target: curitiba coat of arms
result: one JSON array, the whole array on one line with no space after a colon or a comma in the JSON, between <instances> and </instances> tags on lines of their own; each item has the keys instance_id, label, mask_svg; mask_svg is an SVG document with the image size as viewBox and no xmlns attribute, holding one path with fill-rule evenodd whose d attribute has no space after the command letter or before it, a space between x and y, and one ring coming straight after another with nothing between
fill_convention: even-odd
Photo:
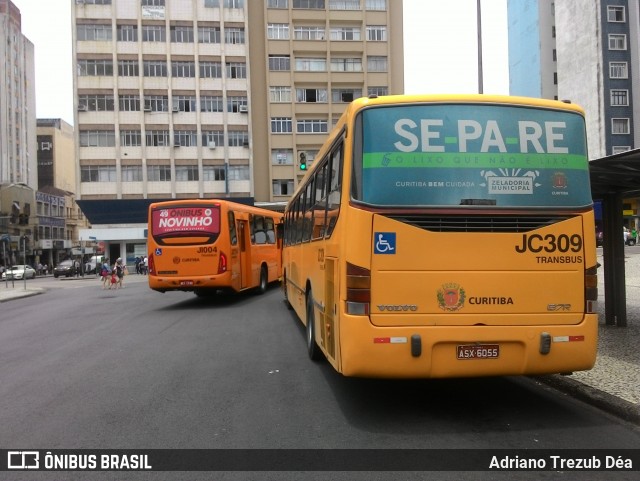
<instances>
[{"instance_id":1,"label":"curitiba coat of arms","mask_svg":"<svg viewBox=\"0 0 640 481\"><path fill-rule=\"evenodd\" d=\"M466 295L465 290L457 284L452 283L442 285L442 288L437 291L438 306L445 311L454 312L460 310L464 305Z\"/></svg>"}]
</instances>

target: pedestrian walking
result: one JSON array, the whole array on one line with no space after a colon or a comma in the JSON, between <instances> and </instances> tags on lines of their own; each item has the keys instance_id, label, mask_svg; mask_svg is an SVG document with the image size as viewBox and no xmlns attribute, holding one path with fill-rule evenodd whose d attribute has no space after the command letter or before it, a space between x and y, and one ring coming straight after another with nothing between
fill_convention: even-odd
<instances>
[{"instance_id":1,"label":"pedestrian walking","mask_svg":"<svg viewBox=\"0 0 640 481\"><path fill-rule=\"evenodd\" d=\"M100 272L102 285L102 289L110 288L111 286L110 279L111 281L111 270L109 260L105 259L101 267Z\"/></svg>"}]
</instances>

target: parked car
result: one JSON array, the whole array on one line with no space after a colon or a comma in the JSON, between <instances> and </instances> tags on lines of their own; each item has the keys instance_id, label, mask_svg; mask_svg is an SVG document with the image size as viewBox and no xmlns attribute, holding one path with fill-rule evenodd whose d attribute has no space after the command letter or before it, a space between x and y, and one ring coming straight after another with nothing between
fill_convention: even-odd
<instances>
[{"instance_id":1,"label":"parked car","mask_svg":"<svg viewBox=\"0 0 640 481\"><path fill-rule=\"evenodd\" d=\"M54 269L53 274L55 278L62 276L68 277L76 275L76 271L75 262L72 260L64 260L57 265Z\"/></svg>"},{"instance_id":2,"label":"parked car","mask_svg":"<svg viewBox=\"0 0 640 481\"><path fill-rule=\"evenodd\" d=\"M2 274L2 280L11 279L16 279L14 280L23 279L32 279L36 277L36 271L31 266L27 265L14 265L7 269L7 271Z\"/></svg>"}]
</instances>

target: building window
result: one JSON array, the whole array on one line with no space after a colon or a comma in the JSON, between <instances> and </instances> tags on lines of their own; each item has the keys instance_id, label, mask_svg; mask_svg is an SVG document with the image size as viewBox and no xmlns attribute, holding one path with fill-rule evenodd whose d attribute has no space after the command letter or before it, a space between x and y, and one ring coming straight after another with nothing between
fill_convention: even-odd
<instances>
[{"instance_id":1,"label":"building window","mask_svg":"<svg viewBox=\"0 0 640 481\"><path fill-rule=\"evenodd\" d=\"M177 165L175 168L175 173L176 181L199 181L198 165Z\"/></svg>"},{"instance_id":2,"label":"building window","mask_svg":"<svg viewBox=\"0 0 640 481\"><path fill-rule=\"evenodd\" d=\"M81 166L81 182L116 182L116 166L92 165L90 166Z\"/></svg>"},{"instance_id":3,"label":"building window","mask_svg":"<svg viewBox=\"0 0 640 481\"><path fill-rule=\"evenodd\" d=\"M371 86L373 87L368 87L368 95L374 95L379 96L388 95L388 87L384 86Z\"/></svg>"},{"instance_id":4,"label":"building window","mask_svg":"<svg viewBox=\"0 0 640 481\"><path fill-rule=\"evenodd\" d=\"M139 77L139 64L137 60L118 60L118 75L125 77Z\"/></svg>"},{"instance_id":5,"label":"building window","mask_svg":"<svg viewBox=\"0 0 640 481\"><path fill-rule=\"evenodd\" d=\"M194 43L194 32L193 27L185 26L171 26L170 29L170 34L171 42L178 43Z\"/></svg>"},{"instance_id":6,"label":"building window","mask_svg":"<svg viewBox=\"0 0 640 481\"><path fill-rule=\"evenodd\" d=\"M124 147L138 146L142 146L142 139L140 130L120 130L120 145Z\"/></svg>"},{"instance_id":7,"label":"building window","mask_svg":"<svg viewBox=\"0 0 640 481\"><path fill-rule=\"evenodd\" d=\"M112 41L112 32L111 25L104 25L100 24L96 25L80 24L76 26L77 34L77 41Z\"/></svg>"},{"instance_id":8,"label":"building window","mask_svg":"<svg viewBox=\"0 0 640 481\"><path fill-rule=\"evenodd\" d=\"M271 161L272 165L293 165L293 149L277 149L276 150L272 150L271 155Z\"/></svg>"},{"instance_id":9,"label":"building window","mask_svg":"<svg viewBox=\"0 0 640 481\"><path fill-rule=\"evenodd\" d=\"M327 68L326 67L326 59L322 58L295 58L295 71L304 71L325 72Z\"/></svg>"},{"instance_id":10,"label":"building window","mask_svg":"<svg viewBox=\"0 0 640 481\"><path fill-rule=\"evenodd\" d=\"M273 196L289 196L293 194L294 184L293 179L279 179L272 181L273 191Z\"/></svg>"},{"instance_id":11,"label":"building window","mask_svg":"<svg viewBox=\"0 0 640 481\"><path fill-rule=\"evenodd\" d=\"M387 57L383 56L369 56L367 59L367 68L369 72L387 72L388 68Z\"/></svg>"},{"instance_id":12,"label":"building window","mask_svg":"<svg viewBox=\"0 0 640 481\"><path fill-rule=\"evenodd\" d=\"M95 95L79 95L78 102L79 108L80 110L97 111L114 111L114 99L113 95L104 95L99 94Z\"/></svg>"},{"instance_id":13,"label":"building window","mask_svg":"<svg viewBox=\"0 0 640 481\"><path fill-rule=\"evenodd\" d=\"M124 42L137 42L138 38L138 31L136 25L117 25L117 40Z\"/></svg>"},{"instance_id":14,"label":"building window","mask_svg":"<svg viewBox=\"0 0 640 481\"><path fill-rule=\"evenodd\" d=\"M189 147L193 147L197 146L197 130L176 130L174 133L174 146Z\"/></svg>"},{"instance_id":15,"label":"building window","mask_svg":"<svg viewBox=\"0 0 640 481\"><path fill-rule=\"evenodd\" d=\"M298 120L296 124L297 124L297 133L328 133L328 122L325 120L309 119L304 120Z\"/></svg>"},{"instance_id":16,"label":"building window","mask_svg":"<svg viewBox=\"0 0 640 481\"><path fill-rule=\"evenodd\" d=\"M267 38L271 40L289 40L289 24L281 24L269 23L267 29Z\"/></svg>"},{"instance_id":17,"label":"building window","mask_svg":"<svg viewBox=\"0 0 640 481\"><path fill-rule=\"evenodd\" d=\"M142 40L145 42L166 42L166 31L164 26L156 25L146 25L142 27Z\"/></svg>"},{"instance_id":18,"label":"building window","mask_svg":"<svg viewBox=\"0 0 640 481\"><path fill-rule=\"evenodd\" d=\"M168 77L167 61L156 60L150 61L145 59L143 67L144 77Z\"/></svg>"},{"instance_id":19,"label":"building window","mask_svg":"<svg viewBox=\"0 0 640 481\"><path fill-rule=\"evenodd\" d=\"M192 95L174 95L172 100L173 104L172 105L173 111L188 112L197 112L197 101L196 96Z\"/></svg>"},{"instance_id":20,"label":"building window","mask_svg":"<svg viewBox=\"0 0 640 481\"><path fill-rule=\"evenodd\" d=\"M225 181L225 166L203 165L203 181Z\"/></svg>"},{"instance_id":21,"label":"building window","mask_svg":"<svg viewBox=\"0 0 640 481\"><path fill-rule=\"evenodd\" d=\"M386 11L387 9L386 4L386 0L365 0L365 6L366 10L381 11Z\"/></svg>"},{"instance_id":22,"label":"building window","mask_svg":"<svg viewBox=\"0 0 640 481\"><path fill-rule=\"evenodd\" d=\"M631 150L631 147L629 146L612 146L612 154L616 154L624 152Z\"/></svg>"},{"instance_id":23,"label":"building window","mask_svg":"<svg viewBox=\"0 0 640 481\"><path fill-rule=\"evenodd\" d=\"M228 147L244 147L249 145L249 139L247 131L228 131Z\"/></svg>"},{"instance_id":24,"label":"building window","mask_svg":"<svg viewBox=\"0 0 640 481\"><path fill-rule=\"evenodd\" d=\"M165 0L142 0L141 3L142 6L165 6Z\"/></svg>"},{"instance_id":25,"label":"building window","mask_svg":"<svg viewBox=\"0 0 640 481\"><path fill-rule=\"evenodd\" d=\"M610 92L610 100L611 106L629 106L628 97L628 90L624 90L612 89Z\"/></svg>"},{"instance_id":26,"label":"building window","mask_svg":"<svg viewBox=\"0 0 640 481\"><path fill-rule=\"evenodd\" d=\"M169 130L147 130L145 133L145 145L149 147L154 146L169 146Z\"/></svg>"},{"instance_id":27,"label":"building window","mask_svg":"<svg viewBox=\"0 0 640 481\"><path fill-rule=\"evenodd\" d=\"M84 0L85 5L86 4L99 5L111 5L111 0Z\"/></svg>"},{"instance_id":28,"label":"building window","mask_svg":"<svg viewBox=\"0 0 640 481\"><path fill-rule=\"evenodd\" d=\"M292 0L292 7L295 9L320 9L325 10L325 0Z\"/></svg>"},{"instance_id":29,"label":"building window","mask_svg":"<svg viewBox=\"0 0 640 481\"><path fill-rule=\"evenodd\" d=\"M99 130L81 130L79 134L79 141L80 147L115 147L115 131Z\"/></svg>"},{"instance_id":30,"label":"building window","mask_svg":"<svg viewBox=\"0 0 640 481\"><path fill-rule=\"evenodd\" d=\"M121 168L121 182L139 182L143 180L142 175L142 166L138 165L122 165Z\"/></svg>"},{"instance_id":31,"label":"building window","mask_svg":"<svg viewBox=\"0 0 640 481\"><path fill-rule=\"evenodd\" d=\"M294 40L325 40L325 27L302 27L294 27Z\"/></svg>"},{"instance_id":32,"label":"building window","mask_svg":"<svg viewBox=\"0 0 640 481\"><path fill-rule=\"evenodd\" d=\"M144 97L144 110L150 112L168 112L168 96L162 96L150 95Z\"/></svg>"},{"instance_id":33,"label":"building window","mask_svg":"<svg viewBox=\"0 0 640 481\"><path fill-rule=\"evenodd\" d=\"M224 29L225 39L225 44L245 44L245 33L243 28L235 27L228 27Z\"/></svg>"},{"instance_id":34,"label":"building window","mask_svg":"<svg viewBox=\"0 0 640 481\"><path fill-rule=\"evenodd\" d=\"M223 0L223 4L224 8L239 9L245 8L244 7L244 0Z\"/></svg>"},{"instance_id":35,"label":"building window","mask_svg":"<svg viewBox=\"0 0 640 481\"><path fill-rule=\"evenodd\" d=\"M386 26L375 26L371 25L366 27L367 39L369 41L387 41L387 33Z\"/></svg>"},{"instance_id":36,"label":"building window","mask_svg":"<svg viewBox=\"0 0 640 481\"><path fill-rule=\"evenodd\" d=\"M199 72L201 78L222 78L222 66L221 62L204 62L200 61L199 64Z\"/></svg>"},{"instance_id":37,"label":"building window","mask_svg":"<svg viewBox=\"0 0 640 481\"><path fill-rule=\"evenodd\" d=\"M217 44L221 43L221 31L219 27L198 27L198 43L208 43Z\"/></svg>"},{"instance_id":38,"label":"building window","mask_svg":"<svg viewBox=\"0 0 640 481\"><path fill-rule=\"evenodd\" d=\"M274 103L287 103L291 102L291 87L285 86L271 86L270 89L270 101Z\"/></svg>"},{"instance_id":39,"label":"building window","mask_svg":"<svg viewBox=\"0 0 640 481\"><path fill-rule=\"evenodd\" d=\"M110 60L78 60L78 76L113 76L113 62Z\"/></svg>"},{"instance_id":40,"label":"building window","mask_svg":"<svg viewBox=\"0 0 640 481\"><path fill-rule=\"evenodd\" d=\"M627 62L609 62L610 70L610 78L615 79L628 79L628 66Z\"/></svg>"},{"instance_id":41,"label":"building window","mask_svg":"<svg viewBox=\"0 0 640 481\"><path fill-rule=\"evenodd\" d=\"M330 29L330 40L335 41L357 41L361 40L361 32L360 28L356 27L338 27Z\"/></svg>"},{"instance_id":42,"label":"building window","mask_svg":"<svg viewBox=\"0 0 640 481\"><path fill-rule=\"evenodd\" d=\"M223 100L222 96L201 96L200 101L200 107L202 112L223 112Z\"/></svg>"},{"instance_id":43,"label":"building window","mask_svg":"<svg viewBox=\"0 0 640 481\"><path fill-rule=\"evenodd\" d=\"M268 0L267 4L267 8L286 9L288 8L288 0Z\"/></svg>"},{"instance_id":44,"label":"building window","mask_svg":"<svg viewBox=\"0 0 640 481\"><path fill-rule=\"evenodd\" d=\"M269 66L269 71L290 71L290 57L288 56L269 55L269 60L268 58Z\"/></svg>"},{"instance_id":45,"label":"building window","mask_svg":"<svg viewBox=\"0 0 640 481\"><path fill-rule=\"evenodd\" d=\"M140 111L140 97L137 95L119 95L119 111Z\"/></svg>"},{"instance_id":46,"label":"building window","mask_svg":"<svg viewBox=\"0 0 640 481\"><path fill-rule=\"evenodd\" d=\"M208 8L218 8L220 5L219 0L204 0L204 6Z\"/></svg>"},{"instance_id":47,"label":"building window","mask_svg":"<svg viewBox=\"0 0 640 481\"><path fill-rule=\"evenodd\" d=\"M297 88L296 91L296 102L305 103L327 103L328 100L327 89L322 88L320 89L311 89Z\"/></svg>"},{"instance_id":48,"label":"building window","mask_svg":"<svg viewBox=\"0 0 640 481\"><path fill-rule=\"evenodd\" d=\"M171 167L168 165L147 165L147 178L149 182L158 181L164 182L171 181Z\"/></svg>"},{"instance_id":49,"label":"building window","mask_svg":"<svg viewBox=\"0 0 640 481\"><path fill-rule=\"evenodd\" d=\"M362 59L358 58L331 58L331 71L336 72L362 72Z\"/></svg>"},{"instance_id":50,"label":"building window","mask_svg":"<svg viewBox=\"0 0 640 481\"><path fill-rule=\"evenodd\" d=\"M361 8L360 4L360 0L329 0L329 10L360 10Z\"/></svg>"},{"instance_id":51,"label":"building window","mask_svg":"<svg viewBox=\"0 0 640 481\"><path fill-rule=\"evenodd\" d=\"M612 134L617 135L625 134L629 134L630 130L630 118L612 118Z\"/></svg>"},{"instance_id":52,"label":"building window","mask_svg":"<svg viewBox=\"0 0 640 481\"><path fill-rule=\"evenodd\" d=\"M608 37L609 50L627 50L627 39L626 35L622 34L609 34Z\"/></svg>"},{"instance_id":53,"label":"building window","mask_svg":"<svg viewBox=\"0 0 640 481\"><path fill-rule=\"evenodd\" d=\"M242 166L230 165L228 168L228 174L229 180L250 180L250 175L249 166Z\"/></svg>"},{"instance_id":54,"label":"building window","mask_svg":"<svg viewBox=\"0 0 640 481\"><path fill-rule=\"evenodd\" d=\"M229 96L227 99L227 108L228 112L248 112L247 96Z\"/></svg>"},{"instance_id":55,"label":"building window","mask_svg":"<svg viewBox=\"0 0 640 481\"><path fill-rule=\"evenodd\" d=\"M203 146L211 148L216 148L224 145L224 130L215 130L205 131L203 130L202 134L202 138Z\"/></svg>"},{"instance_id":56,"label":"building window","mask_svg":"<svg viewBox=\"0 0 640 481\"><path fill-rule=\"evenodd\" d=\"M362 89L332 89L332 102L337 103L348 103L352 102L356 98L362 97Z\"/></svg>"},{"instance_id":57,"label":"building window","mask_svg":"<svg viewBox=\"0 0 640 481\"><path fill-rule=\"evenodd\" d=\"M608 22L626 22L625 7L623 6L611 6L611 5L607 7Z\"/></svg>"},{"instance_id":58,"label":"building window","mask_svg":"<svg viewBox=\"0 0 640 481\"><path fill-rule=\"evenodd\" d=\"M271 117L271 133L292 133L292 119L289 117Z\"/></svg>"},{"instance_id":59,"label":"building window","mask_svg":"<svg viewBox=\"0 0 640 481\"><path fill-rule=\"evenodd\" d=\"M171 61L172 76L178 78L195 78L196 74L195 73L196 68L194 62Z\"/></svg>"},{"instance_id":60,"label":"building window","mask_svg":"<svg viewBox=\"0 0 640 481\"><path fill-rule=\"evenodd\" d=\"M232 79L246 79L246 63L238 62L227 62L226 65L226 77Z\"/></svg>"}]
</instances>

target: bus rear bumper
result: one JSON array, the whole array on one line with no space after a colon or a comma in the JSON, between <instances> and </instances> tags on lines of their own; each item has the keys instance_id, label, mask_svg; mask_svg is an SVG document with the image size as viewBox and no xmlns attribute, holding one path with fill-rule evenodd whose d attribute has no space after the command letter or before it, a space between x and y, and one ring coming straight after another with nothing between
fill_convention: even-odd
<instances>
[{"instance_id":1,"label":"bus rear bumper","mask_svg":"<svg viewBox=\"0 0 640 481\"><path fill-rule=\"evenodd\" d=\"M438 326L376 327L369 323L366 317L346 316L342 319L340 335L340 371L346 376L401 378L434 378L521 375L536 375L577 371L592 369L596 359L598 328L597 314L587 314L581 323L574 325L504 326Z\"/></svg>"},{"instance_id":2,"label":"bus rear bumper","mask_svg":"<svg viewBox=\"0 0 640 481\"><path fill-rule=\"evenodd\" d=\"M231 275L228 271L227 273L217 275L195 276L184 276L176 277L149 275L149 287L154 290L161 292L174 291L194 291L208 289L212 290L229 288L232 284L231 279Z\"/></svg>"}]
</instances>

